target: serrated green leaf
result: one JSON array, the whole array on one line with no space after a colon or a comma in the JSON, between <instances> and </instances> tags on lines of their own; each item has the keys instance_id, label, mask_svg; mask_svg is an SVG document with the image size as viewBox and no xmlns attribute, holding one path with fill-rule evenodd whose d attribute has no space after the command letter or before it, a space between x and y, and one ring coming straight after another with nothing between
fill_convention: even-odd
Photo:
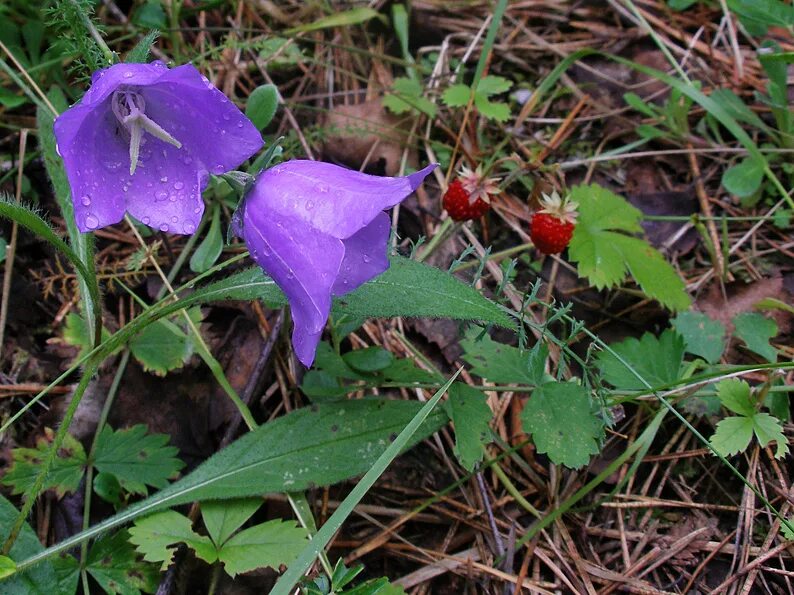
<instances>
[{"instance_id":1,"label":"serrated green leaf","mask_svg":"<svg viewBox=\"0 0 794 595\"><path fill-rule=\"evenodd\" d=\"M778 333L778 328L775 321L757 313L743 313L735 316L732 320L735 327L734 335L743 340L749 349L773 363L777 361L777 351L769 342L771 338L775 337Z\"/></svg>"},{"instance_id":2,"label":"serrated green leaf","mask_svg":"<svg viewBox=\"0 0 794 595\"><path fill-rule=\"evenodd\" d=\"M260 131L265 129L269 125L276 113L278 106L278 90L276 86L271 84L264 84L256 88L250 95L247 101L245 111L246 115Z\"/></svg>"},{"instance_id":3,"label":"serrated green leaf","mask_svg":"<svg viewBox=\"0 0 794 595\"><path fill-rule=\"evenodd\" d=\"M162 488L184 467L184 463L176 457L179 449L167 445L171 437L165 434L147 434L147 426L140 424L126 429L115 431L107 425L103 427L97 442L95 456L95 466L102 473L109 473L115 476L123 488L129 492L146 495L147 485L157 488Z\"/></svg>"},{"instance_id":4,"label":"serrated green leaf","mask_svg":"<svg viewBox=\"0 0 794 595\"><path fill-rule=\"evenodd\" d=\"M212 220L207 234L200 244L193 253L190 259L190 268L193 272L202 273L210 269L215 263L221 254L223 247L223 239L220 226L220 208L215 207L212 212Z\"/></svg>"},{"instance_id":5,"label":"serrated green leaf","mask_svg":"<svg viewBox=\"0 0 794 595\"><path fill-rule=\"evenodd\" d=\"M134 526L129 529L129 541L136 546L137 551L149 562L162 562L161 570L166 570L171 563L178 544L185 543L195 551L197 556L209 563L214 562L217 558L215 546L209 538L198 534L193 530L191 521L185 516L174 511L167 510L145 517L136 521Z\"/></svg>"},{"instance_id":6,"label":"serrated green leaf","mask_svg":"<svg viewBox=\"0 0 794 595\"><path fill-rule=\"evenodd\" d=\"M755 407L751 397L750 387L746 382L735 379L729 379L721 381L717 385L717 394L723 406L737 414L750 417L756 413Z\"/></svg>"},{"instance_id":7,"label":"serrated green leaf","mask_svg":"<svg viewBox=\"0 0 794 595\"><path fill-rule=\"evenodd\" d=\"M159 583L160 575L156 566L146 563L139 559L129 540L130 535L126 529L113 534L104 536L94 543L90 550L86 559L86 570L102 587L106 593L123 595L142 592L151 593L156 591Z\"/></svg>"},{"instance_id":8,"label":"serrated green leaf","mask_svg":"<svg viewBox=\"0 0 794 595\"><path fill-rule=\"evenodd\" d=\"M650 333L645 333L640 339L630 338L618 343L609 345L611 349L626 362L652 387L667 385L678 381L684 353L684 339L674 331L668 328L658 338ZM619 360L609 352L603 351L597 355L596 362L605 380L617 388L627 390L644 390L649 388Z\"/></svg>"},{"instance_id":9,"label":"serrated green leaf","mask_svg":"<svg viewBox=\"0 0 794 595\"><path fill-rule=\"evenodd\" d=\"M513 86L513 82L503 77L492 75L488 75L481 78L477 86L477 92L489 96L503 93L509 90Z\"/></svg>"},{"instance_id":10,"label":"serrated green leaf","mask_svg":"<svg viewBox=\"0 0 794 595\"><path fill-rule=\"evenodd\" d=\"M754 413L752 418L753 424L753 430L761 446L764 447L775 441L777 447L775 454L775 458L780 459L789 453L788 442L784 434L780 420L769 414L764 412Z\"/></svg>"},{"instance_id":11,"label":"serrated green leaf","mask_svg":"<svg viewBox=\"0 0 794 595\"><path fill-rule=\"evenodd\" d=\"M716 363L724 353L727 330L721 322L713 320L703 313L692 311L679 313L671 322L676 331L684 338L687 352L703 357L709 363Z\"/></svg>"},{"instance_id":12,"label":"serrated green leaf","mask_svg":"<svg viewBox=\"0 0 794 595\"><path fill-rule=\"evenodd\" d=\"M394 82L391 90L382 100L383 105L396 114L401 114L412 110L416 110L425 114L432 118L436 115L437 108L432 102L423 96L424 90L418 80L403 77L399 77Z\"/></svg>"},{"instance_id":13,"label":"serrated green leaf","mask_svg":"<svg viewBox=\"0 0 794 595\"><path fill-rule=\"evenodd\" d=\"M724 456L728 456L745 451L749 444L753 434L753 421L750 417L737 416L735 417L728 417L720 421L717 425L716 430L710 441L713 448L719 453Z\"/></svg>"},{"instance_id":14,"label":"serrated green leaf","mask_svg":"<svg viewBox=\"0 0 794 595\"><path fill-rule=\"evenodd\" d=\"M307 544L307 535L305 530L292 521L283 521L276 519L246 529L230 538L218 551L218 559L223 562L225 571L233 577L237 574L247 572L258 568L269 567L277 568L282 564L287 565L293 561Z\"/></svg>"},{"instance_id":15,"label":"serrated green leaf","mask_svg":"<svg viewBox=\"0 0 794 595\"><path fill-rule=\"evenodd\" d=\"M589 394L585 388L574 383L549 382L535 389L521 413L522 428L531 435L539 453L546 453L555 464L561 464L571 468L577 468L588 464L591 455L599 453L599 438L602 432L602 422L593 415Z\"/></svg>"},{"instance_id":16,"label":"serrated green leaf","mask_svg":"<svg viewBox=\"0 0 794 595\"><path fill-rule=\"evenodd\" d=\"M472 472L483 457L484 445L489 442L489 424L494 414L488 405L485 393L460 382L451 384L448 394L448 399L445 404L445 408L454 425L455 433L455 454L462 467L468 472Z\"/></svg>"},{"instance_id":17,"label":"serrated green leaf","mask_svg":"<svg viewBox=\"0 0 794 595\"><path fill-rule=\"evenodd\" d=\"M58 496L62 497L67 493L76 491L82 478L87 460L82 444L68 433L45 480L43 489L54 489ZM19 448L11 450L12 458L12 465L2 478L2 485L12 486L12 494L21 494L30 489L35 481L42 463L50 449L50 439L39 439L36 448Z\"/></svg>"},{"instance_id":18,"label":"serrated green leaf","mask_svg":"<svg viewBox=\"0 0 794 595\"><path fill-rule=\"evenodd\" d=\"M201 512L203 521L209 535L216 546L221 547L261 506L264 501L260 498L242 498L232 500L204 501L201 505Z\"/></svg>"},{"instance_id":19,"label":"serrated green leaf","mask_svg":"<svg viewBox=\"0 0 794 595\"><path fill-rule=\"evenodd\" d=\"M165 319L161 319L145 326L129 343L129 347L132 354L145 370L159 376L164 376L170 371L181 368L193 352L193 341L173 323Z\"/></svg>"},{"instance_id":20,"label":"serrated green leaf","mask_svg":"<svg viewBox=\"0 0 794 595\"><path fill-rule=\"evenodd\" d=\"M49 595L60 593L58 580L50 560L44 560L43 562L32 567L21 573L16 573L0 581L0 591L5 595ZM20 561L42 552L43 548L32 528L25 522L9 554L10 560ZM3 535L14 524L19 512L6 498L0 495L0 525L3 529ZM6 564L6 573L9 569Z\"/></svg>"},{"instance_id":21,"label":"serrated green leaf","mask_svg":"<svg viewBox=\"0 0 794 595\"><path fill-rule=\"evenodd\" d=\"M63 333L63 338L66 343L80 348L78 358L81 358L92 349L93 343L93 339L89 334L87 325L83 318L78 314L70 312L66 317ZM108 330L103 327L102 332L103 341L109 338L110 334Z\"/></svg>"},{"instance_id":22,"label":"serrated green leaf","mask_svg":"<svg viewBox=\"0 0 794 595\"><path fill-rule=\"evenodd\" d=\"M599 289L621 283L629 271L645 293L671 309L684 309L691 304L683 282L674 270L658 252L645 241L626 235L640 232L641 212L629 204L621 197L593 183L588 186L575 186L571 192L571 197L579 206L579 218L569 248L569 256L578 266L579 275L585 277Z\"/></svg>"},{"instance_id":23,"label":"serrated green leaf","mask_svg":"<svg viewBox=\"0 0 794 595\"><path fill-rule=\"evenodd\" d=\"M533 386L545 383L545 362L548 356L548 347L543 343L538 343L530 350L522 351L514 347L494 341L487 333L483 334L481 330L473 328L466 331L465 339L460 342L464 351L463 358L471 367L471 372L493 383L526 385Z\"/></svg>"},{"instance_id":24,"label":"serrated green leaf","mask_svg":"<svg viewBox=\"0 0 794 595\"><path fill-rule=\"evenodd\" d=\"M464 84L455 84L446 89L442 95L442 101L449 107L463 107L467 105L471 96L471 90L469 86Z\"/></svg>"},{"instance_id":25,"label":"serrated green leaf","mask_svg":"<svg viewBox=\"0 0 794 595\"><path fill-rule=\"evenodd\" d=\"M335 299L333 316L338 317L345 314L358 318L376 317L389 318L399 316L409 317L450 318L462 320L478 320L509 328L515 328L512 319L495 303L487 299L475 289L461 282L454 277L436 268L401 257L392 257L390 268L381 275L350 293Z\"/></svg>"},{"instance_id":26,"label":"serrated green leaf","mask_svg":"<svg viewBox=\"0 0 794 595\"><path fill-rule=\"evenodd\" d=\"M759 190L764 177L764 163L752 157L746 157L737 164L732 166L724 171L721 180L722 184L728 192L740 198L746 198L751 196Z\"/></svg>"},{"instance_id":27,"label":"serrated green leaf","mask_svg":"<svg viewBox=\"0 0 794 595\"><path fill-rule=\"evenodd\" d=\"M501 102L494 102L489 100L487 96L479 92L475 92L474 103L481 115L489 119L501 122L506 122L510 117L510 108L508 104Z\"/></svg>"},{"instance_id":28,"label":"serrated green leaf","mask_svg":"<svg viewBox=\"0 0 794 595\"><path fill-rule=\"evenodd\" d=\"M343 355L342 358L346 364L355 370L366 373L372 373L382 371L390 366L394 361L394 356L389 351L378 346L351 351Z\"/></svg>"}]
</instances>

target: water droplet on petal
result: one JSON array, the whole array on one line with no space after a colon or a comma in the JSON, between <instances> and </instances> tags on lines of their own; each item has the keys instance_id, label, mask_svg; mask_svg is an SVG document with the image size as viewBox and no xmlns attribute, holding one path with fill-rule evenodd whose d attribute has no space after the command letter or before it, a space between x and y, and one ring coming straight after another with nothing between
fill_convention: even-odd
<instances>
[{"instance_id":1,"label":"water droplet on petal","mask_svg":"<svg viewBox=\"0 0 794 595\"><path fill-rule=\"evenodd\" d=\"M363 258L364 263L368 263L372 260L370 256L364 253Z\"/></svg>"},{"instance_id":2,"label":"water droplet on petal","mask_svg":"<svg viewBox=\"0 0 794 595\"><path fill-rule=\"evenodd\" d=\"M314 207L314 202L310 200L305 203L305 209L308 211L313 209Z\"/></svg>"},{"instance_id":3,"label":"water droplet on petal","mask_svg":"<svg viewBox=\"0 0 794 595\"><path fill-rule=\"evenodd\" d=\"M173 194L169 196L169 200L172 202L176 202L177 198L176 194Z\"/></svg>"},{"instance_id":4,"label":"water droplet on petal","mask_svg":"<svg viewBox=\"0 0 794 595\"><path fill-rule=\"evenodd\" d=\"M188 222L183 225L183 229L185 233L190 234L192 234L195 230L196 229L194 224L189 222Z\"/></svg>"},{"instance_id":5,"label":"water droplet on petal","mask_svg":"<svg viewBox=\"0 0 794 595\"><path fill-rule=\"evenodd\" d=\"M178 218L177 216L173 216L172 215L171 220L173 223L177 223L178 222Z\"/></svg>"},{"instance_id":6,"label":"water droplet on petal","mask_svg":"<svg viewBox=\"0 0 794 595\"><path fill-rule=\"evenodd\" d=\"M220 174L224 172L225 170L224 166L220 164L216 164L212 169L212 173L216 174Z\"/></svg>"},{"instance_id":7,"label":"water droplet on petal","mask_svg":"<svg viewBox=\"0 0 794 595\"><path fill-rule=\"evenodd\" d=\"M87 228L92 230L97 228L99 224L99 222L97 218L96 217L92 215L88 215L85 220L85 225Z\"/></svg>"},{"instance_id":8,"label":"water droplet on petal","mask_svg":"<svg viewBox=\"0 0 794 595\"><path fill-rule=\"evenodd\" d=\"M201 213L202 210L201 207L197 207L194 209L194 213L197 214Z\"/></svg>"},{"instance_id":9,"label":"water droplet on petal","mask_svg":"<svg viewBox=\"0 0 794 595\"><path fill-rule=\"evenodd\" d=\"M166 176L164 176L160 178L160 182L163 183L167 183L168 181L168 177Z\"/></svg>"},{"instance_id":10,"label":"water droplet on petal","mask_svg":"<svg viewBox=\"0 0 794 595\"><path fill-rule=\"evenodd\" d=\"M237 123L237 127L239 128L242 128L244 125L242 121L238 121Z\"/></svg>"},{"instance_id":11,"label":"water droplet on petal","mask_svg":"<svg viewBox=\"0 0 794 595\"><path fill-rule=\"evenodd\" d=\"M173 186L175 190L180 190L184 187L184 183L180 181L176 181Z\"/></svg>"},{"instance_id":12,"label":"water droplet on petal","mask_svg":"<svg viewBox=\"0 0 794 595\"><path fill-rule=\"evenodd\" d=\"M159 228L162 232L166 232L169 230L169 226L165 223L164 223L160 225Z\"/></svg>"},{"instance_id":13,"label":"water droplet on petal","mask_svg":"<svg viewBox=\"0 0 794 595\"><path fill-rule=\"evenodd\" d=\"M155 195L156 200L164 200L168 197L168 193L164 190L159 190Z\"/></svg>"},{"instance_id":14,"label":"water droplet on petal","mask_svg":"<svg viewBox=\"0 0 794 595\"><path fill-rule=\"evenodd\" d=\"M123 73L123 77L126 78L131 78L134 76L133 72L129 71L127 71Z\"/></svg>"},{"instance_id":15,"label":"water droplet on petal","mask_svg":"<svg viewBox=\"0 0 794 595\"><path fill-rule=\"evenodd\" d=\"M222 116L225 121L229 121L231 118L230 114L228 113L224 113L223 116Z\"/></svg>"},{"instance_id":16,"label":"water droplet on petal","mask_svg":"<svg viewBox=\"0 0 794 595\"><path fill-rule=\"evenodd\" d=\"M150 223L150 219L148 216L144 216L142 219L142 222L146 225L148 225Z\"/></svg>"},{"instance_id":17,"label":"water droplet on petal","mask_svg":"<svg viewBox=\"0 0 794 595\"><path fill-rule=\"evenodd\" d=\"M81 198L81 202L84 206L88 206L91 204L91 200L90 196L86 195L85 195Z\"/></svg>"}]
</instances>

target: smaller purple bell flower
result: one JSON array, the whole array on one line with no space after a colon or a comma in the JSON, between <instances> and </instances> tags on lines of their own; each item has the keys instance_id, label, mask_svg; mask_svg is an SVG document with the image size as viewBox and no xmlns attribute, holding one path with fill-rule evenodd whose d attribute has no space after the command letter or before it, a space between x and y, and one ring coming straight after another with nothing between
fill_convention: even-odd
<instances>
[{"instance_id":1,"label":"smaller purple bell flower","mask_svg":"<svg viewBox=\"0 0 794 595\"><path fill-rule=\"evenodd\" d=\"M253 258L285 293L291 306L294 325L292 340L297 358L308 367L314 360L316 348L329 315L333 297L343 295L384 272L389 266L387 247L390 231L390 218L382 211L399 203L413 192L436 166L436 163L406 177L394 178L368 175L327 163L293 159L261 173L238 210L235 219L235 232L244 239Z\"/></svg>"},{"instance_id":2,"label":"smaller purple bell flower","mask_svg":"<svg viewBox=\"0 0 794 595\"><path fill-rule=\"evenodd\" d=\"M63 159L71 190L77 226L83 232L118 223L127 211L149 227L174 233L193 234L200 221L205 207L201 195L209 180L209 173L220 174L234 169L260 149L263 143L260 133L244 114L190 64L169 69L161 61L148 64L117 64L94 73L91 86L80 101L55 119L54 130L59 153Z\"/></svg>"}]
</instances>

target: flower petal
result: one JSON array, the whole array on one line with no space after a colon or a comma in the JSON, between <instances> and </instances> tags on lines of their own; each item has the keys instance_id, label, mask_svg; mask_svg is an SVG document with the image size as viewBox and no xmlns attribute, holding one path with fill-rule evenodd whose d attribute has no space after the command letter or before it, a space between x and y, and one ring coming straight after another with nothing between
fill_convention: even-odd
<instances>
[{"instance_id":1,"label":"flower petal","mask_svg":"<svg viewBox=\"0 0 794 595\"><path fill-rule=\"evenodd\" d=\"M184 146L179 149L149 135L141 149L138 168L133 176L127 176L123 188L127 189L124 195L126 202L126 210L144 224L161 231L179 234L193 234L201 221L204 210L204 204L201 194L208 182L208 175L196 167L195 160ZM128 159L123 163L128 164Z\"/></svg>"},{"instance_id":2,"label":"flower petal","mask_svg":"<svg viewBox=\"0 0 794 595\"><path fill-rule=\"evenodd\" d=\"M81 233L116 223L124 217L125 201L122 188L129 177L129 158L127 145L115 134L115 116L108 110L83 110L79 113L69 110L56 120L54 130L72 193L76 224Z\"/></svg>"},{"instance_id":3,"label":"flower petal","mask_svg":"<svg viewBox=\"0 0 794 595\"><path fill-rule=\"evenodd\" d=\"M307 367L312 364L319 341L331 308L331 290L343 259L345 250L342 241L324 233L318 231L299 219L272 212L267 209L252 209L247 203L245 210L244 238L254 259L274 280L285 293L290 303L294 325L292 340L296 356Z\"/></svg>"},{"instance_id":4,"label":"flower petal","mask_svg":"<svg viewBox=\"0 0 794 595\"><path fill-rule=\"evenodd\" d=\"M161 60L146 64L136 63L120 63L95 72L92 76L92 84L81 100L79 104L87 107L94 106L104 101L119 87L123 85L139 87L148 86L160 80L162 76L170 71Z\"/></svg>"},{"instance_id":5,"label":"flower petal","mask_svg":"<svg viewBox=\"0 0 794 595\"><path fill-rule=\"evenodd\" d=\"M220 174L236 168L260 149L264 144L260 133L245 115L221 92L217 89L189 63L168 71L160 77L157 83L140 90L146 101L146 114L170 133L198 160L213 174Z\"/></svg>"},{"instance_id":6,"label":"flower petal","mask_svg":"<svg viewBox=\"0 0 794 595\"><path fill-rule=\"evenodd\" d=\"M433 164L409 176L394 178L369 175L327 163L304 160L292 160L274 167L264 172L258 181L255 199L265 204L272 211L299 217L316 229L340 239L348 238L366 226L382 211L395 205L412 193L437 165Z\"/></svg>"},{"instance_id":7,"label":"flower petal","mask_svg":"<svg viewBox=\"0 0 794 595\"><path fill-rule=\"evenodd\" d=\"M391 226L390 217L382 211L367 226L343 241L345 252L340 268L339 274L332 288L333 296L339 296L352 291L364 283L383 273L389 266L387 247Z\"/></svg>"}]
</instances>

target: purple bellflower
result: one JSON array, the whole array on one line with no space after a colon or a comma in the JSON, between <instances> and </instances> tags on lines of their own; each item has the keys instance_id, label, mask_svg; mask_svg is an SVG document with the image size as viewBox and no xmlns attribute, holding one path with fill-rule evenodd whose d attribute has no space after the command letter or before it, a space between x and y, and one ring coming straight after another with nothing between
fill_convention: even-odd
<instances>
[{"instance_id":1,"label":"purple bellflower","mask_svg":"<svg viewBox=\"0 0 794 595\"><path fill-rule=\"evenodd\" d=\"M183 234L192 234L200 222L204 208L201 193L208 183L208 173L221 174L237 167L262 147L263 141L255 126L218 90L189 63L169 70L161 61L148 64L117 64L94 73L91 86L80 101L57 118L54 127L58 150L63 159L71 190L77 226L83 233L119 222L127 212L154 229Z\"/></svg>"},{"instance_id":2,"label":"purple bellflower","mask_svg":"<svg viewBox=\"0 0 794 595\"><path fill-rule=\"evenodd\" d=\"M396 178L372 176L327 163L293 159L261 173L238 210L235 219L236 234L244 238L253 258L274 280L286 295L291 306L294 325L292 340L297 358L308 367L314 360L316 348L329 315L333 298L349 292L388 269L387 245L390 232L390 219L384 210L395 205L411 194L434 168L434 164L406 177Z\"/></svg>"}]
</instances>

